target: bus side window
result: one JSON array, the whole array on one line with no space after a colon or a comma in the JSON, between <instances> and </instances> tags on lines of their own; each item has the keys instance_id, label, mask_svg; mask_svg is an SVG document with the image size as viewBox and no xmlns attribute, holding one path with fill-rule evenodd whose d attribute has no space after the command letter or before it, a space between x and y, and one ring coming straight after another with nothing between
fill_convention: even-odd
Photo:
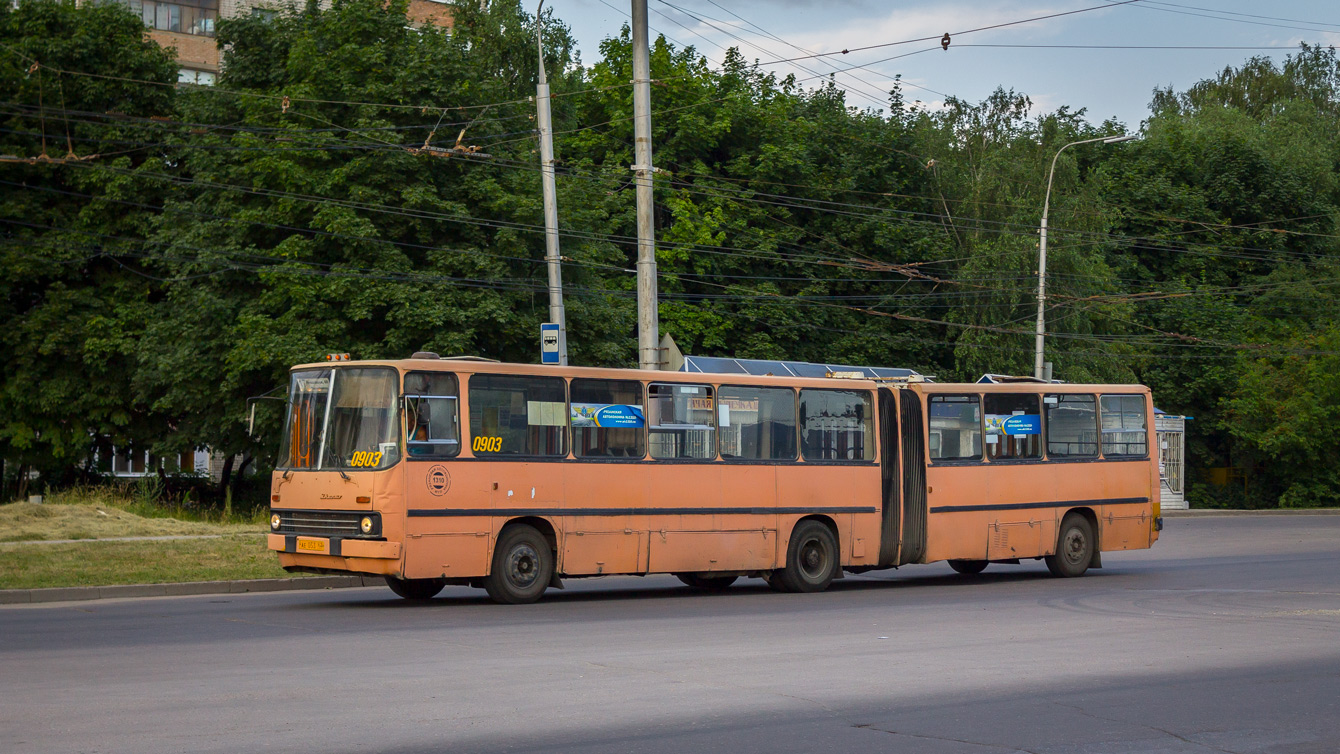
<instances>
[{"instance_id":1,"label":"bus side window","mask_svg":"<svg viewBox=\"0 0 1340 754\"><path fill-rule=\"evenodd\" d=\"M982 460L982 429L979 396L930 396L929 409L930 456L932 460Z\"/></svg>"},{"instance_id":2,"label":"bus side window","mask_svg":"<svg viewBox=\"0 0 1340 754\"><path fill-rule=\"evenodd\" d=\"M853 461L873 461L875 454L871 395L867 392L812 389L802 389L800 393L800 427L802 455L808 461L848 460Z\"/></svg>"},{"instance_id":3,"label":"bus side window","mask_svg":"<svg viewBox=\"0 0 1340 754\"><path fill-rule=\"evenodd\" d=\"M535 377L493 374L477 374L471 376L468 383L469 395L471 450L478 457L503 456L565 456L567 452L566 434L568 428L565 381L559 377Z\"/></svg>"},{"instance_id":4,"label":"bus side window","mask_svg":"<svg viewBox=\"0 0 1340 754\"><path fill-rule=\"evenodd\" d=\"M1098 424L1094 395L1051 394L1044 396L1046 415L1047 453L1050 458L1085 457L1089 458L1096 457L1098 452Z\"/></svg>"},{"instance_id":5,"label":"bus side window","mask_svg":"<svg viewBox=\"0 0 1340 754\"><path fill-rule=\"evenodd\" d=\"M730 459L769 460L795 460L797 412L795 391L787 388L723 387L718 390L718 430L722 457Z\"/></svg>"},{"instance_id":6,"label":"bus side window","mask_svg":"<svg viewBox=\"0 0 1340 754\"><path fill-rule=\"evenodd\" d=\"M570 382L570 414L569 419L573 434L574 454L579 457L609 457L639 459L645 457L646 439L642 383L636 380L612 380L575 378Z\"/></svg>"},{"instance_id":7,"label":"bus side window","mask_svg":"<svg viewBox=\"0 0 1340 754\"><path fill-rule=\"evenodd\" d=\"M712 386L706 385L693 385L652 383L648 389L647 418L651 456L658 459L715 459L715 415Z\"/></svg>"},{"instance_id":8,"label":"bus side window","mask_svg":"<svg viewBox=\"0 0 1340 754\"><path fill-rule=\"evenodd\" d=\"M1102 452L1105 457L1122 456L1135 456L1142 457L1147 455L1147 431L1144 396L1140 395L1103 395L1100 399L1102 435Z\"/></svg>"},{"instance_id":9,"label":"bus side window","mask_svg":"<svg viewBox=\"0 0 1340 754\"><path fill-rule=\"evenodd\" d=\"M984 397L986 425L986 457L991 460L1034 459L1042 457L1041 446L1042 429L1038 394L988 394Z\"/></svg>"},{"instance_id":10,"label":"bus side window","mask_svg":"<svg viewBox=\"0 0 1340 754\"><path fill-rule=\"evenodd\" d=\"M410 459L433 459L455 457L460 451L458 380L454 374L438 372L410 372L404 377L404 402L407 454Z\"/></svg>"}]
</instances>

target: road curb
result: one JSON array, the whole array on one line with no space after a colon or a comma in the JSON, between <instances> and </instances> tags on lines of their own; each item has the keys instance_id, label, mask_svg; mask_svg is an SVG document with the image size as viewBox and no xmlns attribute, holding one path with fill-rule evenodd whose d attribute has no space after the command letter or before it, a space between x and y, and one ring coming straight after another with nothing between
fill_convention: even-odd
<instances>
[{"instance_id":1,"label":"road curb","mask_svg":"<svg viewBox=\"0 0 1340 754\"><path fill-rule=\"evenodd\" d=\"M370 586L383 586L386 582L380 577L351 575L347 576L318 576L294 578L126 585L0 590L0 605L44 603L106 599L179 596L347 588Z\"/></svg>"},{"instance_id":2,"label":"road curb","mask_svg":"<svg viewBox=\"0 0 1340 754\"><path fill-rule=\"evenodd\" d=\"M1242 516L1288 516L1311 515L1340 515L1340 508L1321 508L1317 509L1266 509L1256 510L1234 509L1202 509L1180 510L1161 510L1161 515L1166 518L1187 517Z\"/></svg>"}]
</instances>

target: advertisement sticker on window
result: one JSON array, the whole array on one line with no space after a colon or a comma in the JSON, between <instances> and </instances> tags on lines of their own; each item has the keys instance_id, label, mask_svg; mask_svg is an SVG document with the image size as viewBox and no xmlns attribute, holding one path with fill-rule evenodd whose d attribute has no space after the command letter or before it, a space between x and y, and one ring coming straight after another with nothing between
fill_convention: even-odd
<instances>
[{"instance_id":1,"label":"advertisement sticker on window","mask_svg":"<svg viewBox=\"0 0 1340 754\"><path fill-rule=\"evenodd\" d=\"M1041 435L1041 415L1032 414L993 415L987 414L986 419L986 429L989 434L1002 434L1010 436L1031 435Z\"/></svg>"},{"instance_id":2,"label":"advertisement sticker on window","mask_svg":"<svg viewBox=\"0 0 1340 754\"><path fill-rule=\"evenodd\" d=\"M641 406L624 404L572 403L570 412L571 426L576 428L585 427L612 428L639 428L646 424Z\"/></svg>"}]
</instances>

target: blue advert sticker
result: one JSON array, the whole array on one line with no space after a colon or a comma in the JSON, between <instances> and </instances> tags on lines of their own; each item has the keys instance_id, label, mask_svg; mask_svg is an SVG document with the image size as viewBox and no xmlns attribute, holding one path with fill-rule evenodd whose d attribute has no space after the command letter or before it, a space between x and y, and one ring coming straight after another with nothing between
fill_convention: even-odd
<instances>
[{"instance_id":1,"label":"blue advert sticker","mask_svg":"<svg viewBox=\"0 0 1340 754\"><path fill-rule=\"evenodd\" d=\"M641 407L635 405L615 404L571 403L571 427L623 428L641 428L645 423Z\"/></svg>"},{"instance_id":2,"label":"blue advert sticker","mask_svg":"<svg viewBox=\"0 0 1340 754\"><path fill-rule=\"evenodd\" d=\"M1036 435L1041 434L1041 415L1020 414L1007 417L1003 423L1003 427L1005 435Z\"/></svg>"}]
</instances>

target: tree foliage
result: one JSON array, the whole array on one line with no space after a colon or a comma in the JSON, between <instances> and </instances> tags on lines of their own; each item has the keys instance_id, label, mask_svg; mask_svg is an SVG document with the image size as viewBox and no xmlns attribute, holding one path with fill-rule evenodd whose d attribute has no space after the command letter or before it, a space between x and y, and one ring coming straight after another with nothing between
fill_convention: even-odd
<instances>
[{"instance_id":1,"label":"tree foliage","mask_svg":"<svg viewBox=\"0 0 1340 754\"><path fill-rule=\"evenodd\" d=\"M628 366L635 362L635 220L629 32L606 39L594 64L582 64L566 27L549 12L537 20L515 3L456 4L453 31L407 25L403 0L347 0L219 21L217 43L228 52L217 87L177 87L171 54L145 40L139 20L119 5L32 1L0 8L0 153L17 157L0 182L0 243L6 360L0 376L0 455L58 481L79 472L96 442L165 453L205 447L269 460L279 413L261 404L257 434L248 434L248 400L282 387L289 366L345 351L357 358L398 358L420 349L531 362L547 301L534 105L537 23L542 33L555 122L559 205L571 360L581 365ZM689 353L908 366L947 380L1032 371L1040 216L1055 162L1049 209L1046 354L1062 380L1149 383L1161 408L1193 414L1192 465L1254 468L1247 493L1263 504L1320 505L1340 490L1326 421L1340 406L1328 376L1335 374L1340 67L1333 50L1305 46L1281 65L1255 58L1181 91L1157 90L1138 143L1065 145L1126 131L1068 108L1041 114L1024 94L1001 89L979 104L951 98L939 109L909 106L895 86L884 111L853 107L833 81L809 88L759 69L732 50L721 69L659 38L651 52L661 326Z\"/></svg>"}]
</instances>

